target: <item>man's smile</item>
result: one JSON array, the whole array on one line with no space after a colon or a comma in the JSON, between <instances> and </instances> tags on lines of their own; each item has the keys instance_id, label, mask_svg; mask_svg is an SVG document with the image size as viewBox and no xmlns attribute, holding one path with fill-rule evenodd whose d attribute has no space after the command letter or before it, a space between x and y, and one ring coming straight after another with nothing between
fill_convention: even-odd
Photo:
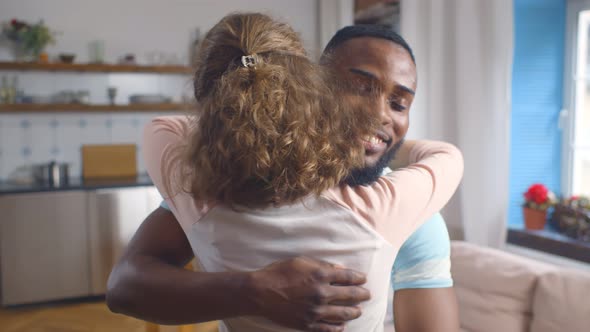
<instances>
[{"instance_id":1,"label":"man's smile","mask_svg":"<svg viewBox=\"0 0 590 332\"><path fill-rule=\"evenodd\" d=\"M373 135L365 137L363 140L366 155L370 155L382 153L391 145L392 139L388 135L381 131L379 131Z\"/></svg>"}]
</instances>

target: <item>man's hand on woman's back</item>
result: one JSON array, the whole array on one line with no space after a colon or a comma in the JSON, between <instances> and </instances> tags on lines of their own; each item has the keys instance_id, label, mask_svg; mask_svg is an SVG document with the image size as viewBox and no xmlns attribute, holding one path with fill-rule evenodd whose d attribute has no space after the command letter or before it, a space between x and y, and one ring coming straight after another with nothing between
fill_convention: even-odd
<instances>
[{"instance_id":1,"label":"man's hand on woman's back","mask_svg":"<svg viewBox=\"0 0 590 332\"><path fill-rule=\"evenodd\" d=\"M163 208L158 208L144 221L110 275L107 294L107 304L114 311L161 324L188 324L245 315L256 315L266 317L285 327L316 332L331 332L342 331L346 322L356 318L361 314L356 305L370 298L368 291L358 286L365 283L365 276L361 273L309 258L299 257L278 261L254 272L231 272L211 273L185 270L183 266L193 257L192 249L182 229L171 212Z\"/></svg>"},{"instance_id":2,"label":"man's hand on woman's back","mask_svg":"<svg viewBox=\"0 0 590 332\"><path fill-rule=\"evenodd\" d=\"M359 286L367 282L364 274L321 261L305 257L298 257L277 262L253 273L258 296L257 303L262 315L282 325L308 331L339 331L343 330L345 322L357 318L361 315L361 310L356 305L371 298L369 291Z\"/></svg>"}]
</instances>

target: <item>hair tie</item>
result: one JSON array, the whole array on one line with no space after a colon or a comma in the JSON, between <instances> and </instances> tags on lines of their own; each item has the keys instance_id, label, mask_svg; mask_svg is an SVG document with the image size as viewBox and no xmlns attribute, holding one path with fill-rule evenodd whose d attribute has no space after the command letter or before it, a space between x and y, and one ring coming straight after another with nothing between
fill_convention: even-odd
<instances>
[{"instance_id":1,"label":"hair tie","mask_svg":"<svg viewBox=\"0 0 590 332\"><path fill-rule=\"evenodd\" d=\"M254 55L247 55L241 57L241 62L244 67L249 68L255 68L257 63L257 61Z\"/></svg>"}]
</instances>

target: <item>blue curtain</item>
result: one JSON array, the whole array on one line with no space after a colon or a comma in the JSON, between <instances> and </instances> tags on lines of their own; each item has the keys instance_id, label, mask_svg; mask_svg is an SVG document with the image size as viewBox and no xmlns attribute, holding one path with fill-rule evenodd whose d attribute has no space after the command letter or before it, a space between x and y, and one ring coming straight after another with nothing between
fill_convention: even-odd
<instances>
[{"instance_id":1,"label":"blue curtain","mask_svg":"<svg viewBox=\"0 0 590 332\"><path fill-rule=\"evenodd\" d=\"M523 225L521 206L524 192L533 183L543 183L556 193L560 194L561 160L561 133L558 128L558 117L562 106L566 13L566 0L514 0L514 25L515 29L512 93L510 185L509 226L518 227Z\"/></svg>"}]
</instances>

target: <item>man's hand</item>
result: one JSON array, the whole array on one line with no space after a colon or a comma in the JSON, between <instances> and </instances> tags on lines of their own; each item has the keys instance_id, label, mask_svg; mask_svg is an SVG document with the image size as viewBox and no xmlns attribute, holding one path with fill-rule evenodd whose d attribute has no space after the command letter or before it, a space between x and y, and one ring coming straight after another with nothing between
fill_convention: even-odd
<instances>
[{"instance_id":1,"label":"man's hand","mask_svg":"<svg viewBox=\"0 0 590 332\"><path fill-rule=\"evenodd\" d=\"M319 332L334 332L344 330L345 322L358 318L361 314L361 310L356 306L361 302L368 300L370 296L369 291L359 286L367 282L364 274L328 263L305 257L297 257L272 264L258 271L252 273L255 295L255 303L260 315L264 316L281 325L301 330Z\"/></svg>"}]
</instances>

